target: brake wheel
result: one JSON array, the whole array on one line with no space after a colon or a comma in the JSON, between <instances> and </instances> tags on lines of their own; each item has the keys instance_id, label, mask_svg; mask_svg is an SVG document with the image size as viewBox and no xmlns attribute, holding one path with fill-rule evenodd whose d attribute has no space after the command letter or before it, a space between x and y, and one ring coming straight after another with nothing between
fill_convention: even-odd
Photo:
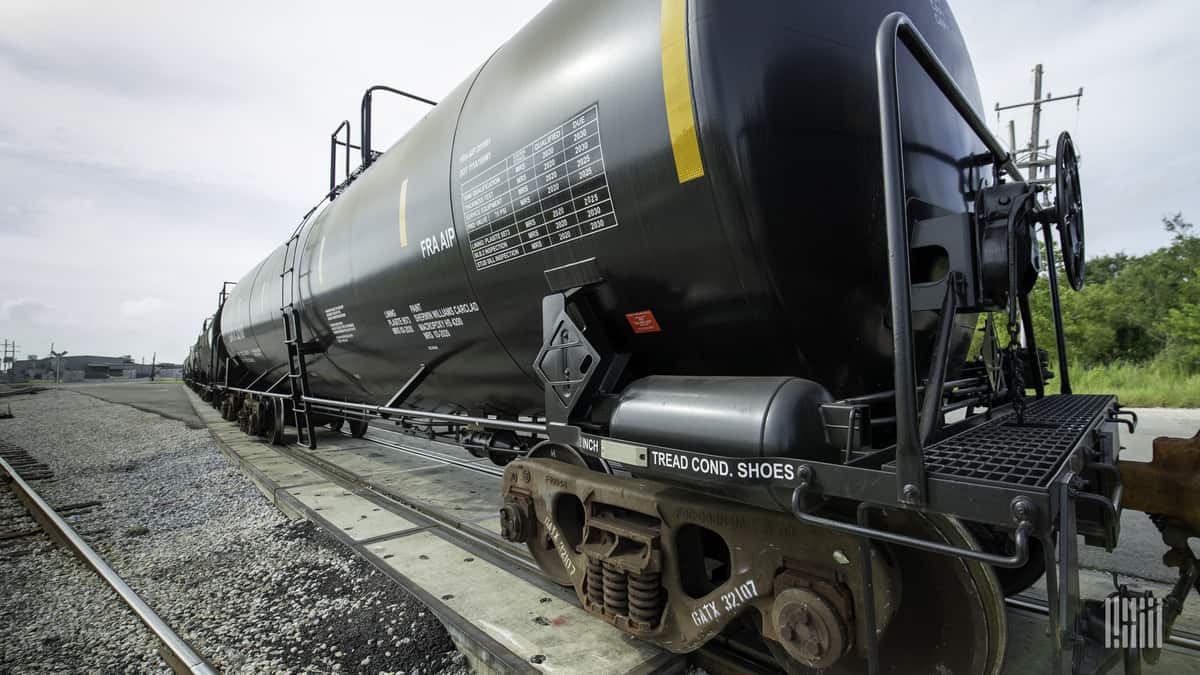
<instances>
[{"instance_id":1,"label":"brake wheel","mask_svg":"<svg viewBox=\"0 0 1200 675\"><path fill-rule=\"evenodd\" d=\"M1076 151L1069 133L1064 131L1060 134L1057 144L1056 169L1056 189L1055 208L1067 280L1075 291L1082 290L1084 280L1085 236L1078 159Z\"/></svg>"}]
</instances>

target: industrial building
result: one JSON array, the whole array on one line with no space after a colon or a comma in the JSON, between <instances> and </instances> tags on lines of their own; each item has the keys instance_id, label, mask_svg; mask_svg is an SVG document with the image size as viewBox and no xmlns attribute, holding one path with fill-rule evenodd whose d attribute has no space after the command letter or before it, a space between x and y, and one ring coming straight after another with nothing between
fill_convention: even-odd
<instances>
[{"instance_id":1,"label":"industrial building","mask_svg":"<svg viewBox=\"0 0 1200 675\"><path fill-rule=\"evenodd\" d=\"M67 355L60 358L28 355L26 359L14 361L11 370L11 378L21 380L54 379L57 370L64 381L95 380L117 378L131 379L135 378L150 377L152 364L136 363L130 355L119 356ZM161 374L164 370L180 368L177 364L159 363L156 370Z\"/></svg>"}]
</instances>

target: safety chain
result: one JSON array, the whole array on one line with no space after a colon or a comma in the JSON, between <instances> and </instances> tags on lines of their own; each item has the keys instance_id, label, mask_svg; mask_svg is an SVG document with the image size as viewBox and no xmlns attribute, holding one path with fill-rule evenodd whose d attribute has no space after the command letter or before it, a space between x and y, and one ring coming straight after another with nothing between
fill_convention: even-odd
<instances>
[{"instance_id":1,"label":"safety chain","mask_svg":"<svg viewBox=\"0 0 1200 675\"><path fill-rule=\"evenodd\" d=\"M1016 417L1017 425L1024 425L1025 399L1024 366L1020 345L1018 324L1011 320L1007 323L1010 341L1007 350L1007 361L1010 370L1009 381L1013 396L1013 406Z\"/></svg>"}]
</instances>

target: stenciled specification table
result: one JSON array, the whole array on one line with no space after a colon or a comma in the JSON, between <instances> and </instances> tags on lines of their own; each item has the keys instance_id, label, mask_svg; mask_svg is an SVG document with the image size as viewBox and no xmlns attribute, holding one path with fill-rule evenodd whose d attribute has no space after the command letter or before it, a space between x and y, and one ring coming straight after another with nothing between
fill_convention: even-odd
<instances>
[{"instance_id":1,"label":"stenciled specification table","mask_svg":"<svg viewBox=\"0 0 1200 675\"><path fill-rule=\"evenodd\" d=\"M461 195L469 241L476 269L480 270L616 226L617 222L610 196L599 132L598 107L593 105L504 159L492 163L461 183Z\"/></svg>"}]
</instances>

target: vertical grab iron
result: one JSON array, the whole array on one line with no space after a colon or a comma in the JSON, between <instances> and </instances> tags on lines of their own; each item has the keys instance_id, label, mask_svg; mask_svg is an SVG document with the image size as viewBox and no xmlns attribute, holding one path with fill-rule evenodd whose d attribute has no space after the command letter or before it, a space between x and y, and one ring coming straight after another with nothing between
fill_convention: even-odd
<instances>
[{"instance_id":1,"label":"vertical grab iron","mask_svg":"<svg viewBox=\"0 0 1200 675\"><path fill-rule=\"evenodd\" d=\"M290 386L292 411L297 432L297 442L311 449L316 449L315 433L306 398L309 394L305 355L306 351L302 336L302 324L299 310L295 306L296 262L299 254L300 238L303 227L299 227L286 244L281 277L281 311L285 334L284 338L288 357L288 377Z\"/></svg>"},{"instance_id":2,"label":"vertical grab iron","mask_svg":"<svg viewBox=\"0 0 1200 675\"><path fill-rule=\"evenodd\" d=\"M992 133L929 45L904 13L895 11L884 19L877 33L875 52L888 254L894 358L894 386L896 401L896 471L897 501L919 507L927 502L924 454L918 419L917 389L911 315L912 311L909 236L897 62L898 46L903 45L990 152L995 162L1015 180L1023 182L1024 178L1001 143Z\"/></svg>"}]
</instances>

